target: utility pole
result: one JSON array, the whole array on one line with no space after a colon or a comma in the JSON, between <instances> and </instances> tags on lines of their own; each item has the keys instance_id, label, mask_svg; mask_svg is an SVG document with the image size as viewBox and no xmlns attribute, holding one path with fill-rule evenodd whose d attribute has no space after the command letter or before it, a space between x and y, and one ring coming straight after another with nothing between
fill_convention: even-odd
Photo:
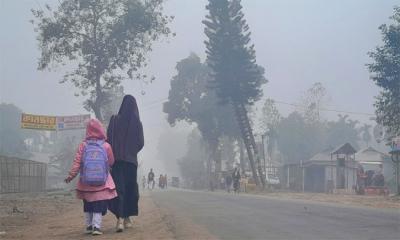
<instances>
[{"instance_id":1,"label":"utility pole","mask_svg":"<svg viewBox=\"0 0 400 240\"><path fill-rule=\"evenodd\" d=\"M396 187L397 195L400 195L400 165L399 167L400 159L400 137L395 137L392 142L391 146L391 150L390 152L393 164L395 177L396 181Z\"/></svg>"},{"instance_id":2,"label":"utility pole","mask_svg":"<svg viewBox=\"0 0 400 240\"><path fill-rule=\"evenodd\" d=\"M244 149L242 148L244 148L243 144L244 146L242 139L239 139L240 151L240 167L243 173L245 173L246 170L244 156Z\"/></svg>"},{"instance_id":3,"label":"utility pole","mask_svg":"<svg viewBox=\"0 0 400 240\"><path fill-rule=\"evenodd\" d=\"M263 134L261 135L262 143L262 150L263 158L264 164L263 162L264 166L264 173L266 177L267 174L266 162L265 151L265 145L264 140L265 134Z\"/></svg>"}]
</instances>

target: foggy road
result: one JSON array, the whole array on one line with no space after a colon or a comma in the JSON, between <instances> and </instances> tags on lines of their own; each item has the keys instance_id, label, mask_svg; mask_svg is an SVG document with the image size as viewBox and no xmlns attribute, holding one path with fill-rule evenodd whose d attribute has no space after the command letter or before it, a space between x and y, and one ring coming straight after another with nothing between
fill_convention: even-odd
<instances>
[{"instance_id":1,"label":"foggy road","mask_svg":"<svg viewBox=\"0 0 400 240\"><path fill-rule=\"evenodd\" d=\"M174 213L192 219L194 223L206 228L212 234L221 239L334 239L399 239L400 233L400 210L385 210L309 202L298 200L287 200L273 199L261 196L187 191L166 191L164 192L154 192L150 194L159 207L168 209Z\"/></svg>"}]
</instances>

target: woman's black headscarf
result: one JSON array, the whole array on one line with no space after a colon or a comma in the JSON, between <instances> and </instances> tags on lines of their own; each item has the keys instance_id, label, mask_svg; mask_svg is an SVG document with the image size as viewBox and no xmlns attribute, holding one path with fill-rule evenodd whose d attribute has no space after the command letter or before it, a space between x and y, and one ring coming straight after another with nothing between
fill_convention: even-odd
<instances>
[{"instance_id":1,"label":"woman's black headscarf","mask_svg":"<svg viewBox=\"0 0 400 240\"><path fill-rule=\"evenodd\" d=\"M137 153L142 149L144 144L143 133L143 129L142 124L140 120L138 108L136 100L132 95L126 95L124 97L118 113L118 114L111 117L107 131L107 135L108 141L112 146L115 160L119 160L126 161L135 163L137 166Z\"/></svg>"},{"instance_id":2,"label":"woman's black headscarf","mask_svg":"<svg viewBox=\"0 0 400 240\"><path fill-rule=\"evenodd\" d=\"M132 119L136 118L139 119L139 113L137 103L135 98L131 95L125 95L123 99L122 103L119 110L118 115L122 116L123 118Z\"/></svg>"}]
</instances>

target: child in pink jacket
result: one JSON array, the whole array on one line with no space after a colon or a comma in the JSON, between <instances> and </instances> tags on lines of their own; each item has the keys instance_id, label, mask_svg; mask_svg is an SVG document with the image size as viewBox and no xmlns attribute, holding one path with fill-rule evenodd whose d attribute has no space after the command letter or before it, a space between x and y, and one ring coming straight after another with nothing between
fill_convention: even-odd
<instances>
[{"instance_id":1,"label":"child in pink jacket","mask_svg":"<svg viewBox=\"0 0 400 240\"><path fill-rule=\"evenodd\" d=\"M109 200L117 197L116 187L110 173L104 177L105 181L105 184L98 186L89 185L84 183L81 178L78 182L76 190L77 198L83 200L85 216L86 216L86 233L90 233L93 235L101 235L102 233L100 229L101 227L102 216L106 214ZM103 144L102 146L107 155L108 166L112 166L114 163L114 158L111 146L106 141L105 143L106 137L102 124L97 119L91 119L87 125L85 140L79 145L73 164L68 176L64 182L69 183L81 170L83 159L83 154L85 153L85 149L89 141L97 141Z\"/></svg>"}]
</instances>

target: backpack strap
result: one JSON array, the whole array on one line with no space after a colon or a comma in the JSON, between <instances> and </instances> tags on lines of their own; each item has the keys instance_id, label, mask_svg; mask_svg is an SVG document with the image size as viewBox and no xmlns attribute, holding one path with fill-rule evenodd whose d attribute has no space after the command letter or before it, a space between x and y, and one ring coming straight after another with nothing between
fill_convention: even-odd
<instances>
[{"instance_id":1,"label":"backpack strap","mask_svg":"<svg viewBox=\"0 0 400 240\"><path fill-rule=\"evenodd\" d=\"M100 146L103 147L103 145L105 142L105 140L104 140L88 139L84 141L86 142L86 143L85 148L87 145L88 144L95 144Z\"/></svg>"}]
</instances>

